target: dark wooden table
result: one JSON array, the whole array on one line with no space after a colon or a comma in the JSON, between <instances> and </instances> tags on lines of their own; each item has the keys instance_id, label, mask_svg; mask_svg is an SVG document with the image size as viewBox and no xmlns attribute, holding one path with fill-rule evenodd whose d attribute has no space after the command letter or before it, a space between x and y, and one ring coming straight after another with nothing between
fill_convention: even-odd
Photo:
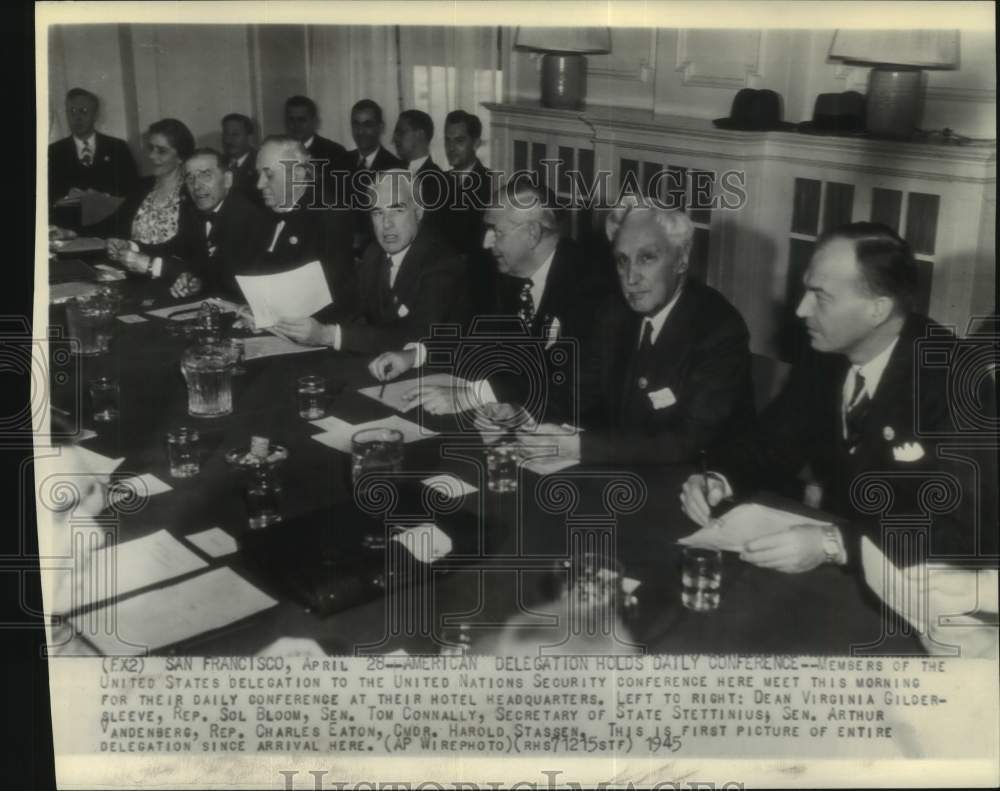
<instances>
[{"instance_id":1,"label":"dark wooden table","mask_svg":"<svg viewBox=\"0 0 1000 791\"><path fill-rule=\"evenodd\" d=\"M695 614L680 606L678 538L696 529L679 508L678 491L689 470L683 467L616 469L575 467L544 477L522 470L517 494L488 494L481 440L452 418L443 421L419 412L405 416L443 433L406 446L404 472L364 498L350 485L350 457L311 439L320 430L298 416L294 382L311 372L327 377L330 394L328 412L353 424L390 416L391 410L355 390L373 384L365 358L326 350L247 362L245 375L234 378L234 414L218 419L191 419L178 361L191 341L170 333L167 321L148 316L143 324L116 323L110 354L80 360L79 370L64 383L51 382L52 404L77 416L99 434L85 446L110 457L125 456L122 475L154 474L175 488L150 498L140 510L119 515L117 541L125 541L165 528L178 538L219 525L239 541L239 553L210 561L210 567L229 566L278 600L278 606L243 621L163 651L198 655L255 653L279 637L311 637L330 653L438 652L437 638L452 639L461 623L476 645L488 651L512 633L546 644L563 641L568 627L552 602L553 571L583 550L610 546L629 576L641 582L624 631L611 638L656 653L846 654L861 644L913 650L909 641L883 640L879 605L859 580L838 568L822 567L806 574L787 575L747 565L725 553L721 607L712 614ZM223 458L230 448L247 444L251 435L265 436L290 450L283 472L285 521L264 531L249 531L239 481ZM384 535L387 524L434 522L454 541L452 554L430 565L420 564L393 543L365 547L365 534ZM200 475L187 481L169 478L164 441L166 430L177 425L196 425L202 435L204 455ZM103 374L120 380L121 415L115 423L95 426L90 420L85 382ZM125 298L121 313L140 313L173 303L162 285L133 279L120 285ZM419 480L440 471L452 471L480 491L455 501L429 497ZM51 324L63 326L63 309L53 306ZM390 490L393 506L378 499Z\"/></svg>"}]
</instances>

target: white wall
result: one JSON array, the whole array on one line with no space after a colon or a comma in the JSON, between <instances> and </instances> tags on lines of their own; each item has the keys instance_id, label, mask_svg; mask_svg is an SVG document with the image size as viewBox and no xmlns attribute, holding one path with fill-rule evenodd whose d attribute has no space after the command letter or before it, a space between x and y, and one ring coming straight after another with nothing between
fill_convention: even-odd
<instances>
[{"instance_id":1,"label":"white wall","mask_svg":"<svg viewBox=\"0 0 1000 791\"><path fill-rule=\"evenodd\" d=\"M826 58L834 31L770 30L696 30L616 28L612 30L612 54L588 57L588 103L652 110L657 113L712 118L727 116L736 91L743 87L770 88L783 96L785 121L810 121L817 94L866 89L868 69L848 66ZM995 34L988 31L961 31L961 68L954 71L929 71L927 97L922 127L928 129L950 128L972 138L996 138L996 79ZM512 52L507 99L530 100L539 98L539 56L530 52Z\"/></svg>"}]
</instances>

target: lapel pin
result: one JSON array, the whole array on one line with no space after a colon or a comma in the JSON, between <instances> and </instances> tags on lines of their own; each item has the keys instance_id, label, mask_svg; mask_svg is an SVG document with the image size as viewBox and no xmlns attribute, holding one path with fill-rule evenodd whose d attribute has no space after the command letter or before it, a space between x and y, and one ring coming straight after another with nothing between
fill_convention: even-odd
<instances>
[{"instance_id":1,"label":"lapel pin","mask_svg":"<svg viewBox=\"0 0 1000 791\"><path fill-rule=\"evenodd\" d=\"M292 235L289 239L289 243L292 245L297 245L298 241L297 237Z\"/></svg>"},{"instance_id":2,"label":"lapel pin","mask_svg":"<svg viewBox=\"0 0 1000 791\"><path fill-rule=\"evenodd\" d=\"M648 385L648 381L646 377L639 377L638 382L637 381L638 386L641 390L645 390Z\"/></svg>"},{"instance_id":3,"label":"lapel pin","mask_svg":"<svg viewBox=\"0 0 1000 791\"><path fill-rule=\"evenodd\" d=\"M895 434L894 429L890 426L885 426L882 432L884 439L891 442L895 438Z\"/></svg>"}]
</instances>

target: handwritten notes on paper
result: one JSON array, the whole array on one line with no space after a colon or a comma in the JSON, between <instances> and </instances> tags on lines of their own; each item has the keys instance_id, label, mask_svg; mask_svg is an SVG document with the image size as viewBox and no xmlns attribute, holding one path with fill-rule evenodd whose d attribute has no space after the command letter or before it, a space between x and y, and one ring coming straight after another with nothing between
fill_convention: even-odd
<instances>
[{"instance_id":1,"label":"handwritten notes on paper","mask_svg":"<svg viewBox=\"0 0 1000 791\"><path fill-rule=\"evenodd\" d=\"M351 438L356 432L369 428L388 428L400 431L403 436L403 443L409 443L421 440L435 435L438 433L406 420L397 415L391 417L353 425L333 416L329 416L311 423L324 430L321 434L314 435L313 439L331 447L346 453L351 453Z\"/></svg>"},{"instance_id":2,"label":"handwritten notes on paper","mask_svg":"<svg viewBox=\"0 0 1000 791\"><path fill-rule=\"evenodd\" d=\"M255 325L259 328L268 328L282 319L296 319L310 316L333 302L322 266L318 260L292 270L271 275L237 275L236 279L253 313Z\"/></svg>"}]
</instances>

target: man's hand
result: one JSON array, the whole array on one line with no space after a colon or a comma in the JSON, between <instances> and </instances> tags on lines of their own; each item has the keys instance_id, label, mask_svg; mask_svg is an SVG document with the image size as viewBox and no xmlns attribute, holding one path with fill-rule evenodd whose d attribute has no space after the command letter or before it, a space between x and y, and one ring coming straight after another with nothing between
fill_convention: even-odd
<instances>
[{"instance_id":1,"label":"man's hand","mask_svg":"<svg viewBox=\"0 0 1000 791\"><path fill-rule=\"evenodd\" d=\"M824 563L825 559L824 544L824 533L821 526L813 524L802 524L793 526L786 530L762 536L747 542L740 556L742 560L763 568L768 568L787 573L799 573L811 570Z\"/></svg>"},{"instance_id":2,"label":"man's hand","mask_svg":"<svg viewBox=\"0 0 1000 791\"><path fill-rule=\"evenodd\" d=\"M485 444L494 444L506 435L520 430L529 431L534 431L537 425L531 415L524 408L517 405L505 403L489 403L476 408L473 422L475 427L480 433Z\"/></svg>"},{"instance_id":3,"label":"man's hand","mask_svg":"<svg viewBox=\"0 0 1000 791\"><path fill-rule=\"evenodd\" d=\"M295 342L307 345L320 346L333 346L333 327L323 324L311 317L301 319L289 320L281 320L274 325L273 330Z\"/></svg>"},{"instance_id":4,"label":"man's hand","mask_svg":"<svg viewBox=\"0 0 1000 791\"><path fill-rule=\"evenodd\" d=\"M139 274L148 274L151 260L147 254L129 249L125 249L120 254L118 260L125 268L134 273Z\"/></svg>"},{"instance_id":5,"label":"man's hand","mask_svg":"<svg viewBox=\"0 0 1000 791\"><path fill-rule=\"evenodd\" d=\"M550 423L544 423L535 427L527 425L517 433L517 442L526 452L524 458L529 459L533 452L538 459L553 455L552 448L556 449L556 455L560 458L581 459L581 436L579 430Z\"/></svg>"},{"instance_id":6,"label":"man's hand","mask_svg":"<svg viewBox=\"0 0 1000 791\"><path fill-rule=\"evenodd\" d=\"M468 411L477 407L478 401L470 386L431 385L422 385L418 384L403 394L403 400L415 402L416 406L421 406L428 412L432 414L451 414Z\"/></svg>"},{"instance_id":7,"label":"man's hand","mask_svg":"<svg viewBox=\"0 0 1000 791\"><path fill-rule=\"evenodd\" d=\"M175 281L170 290L170 294L175 298L184 298L194 296L200 293L202 288L202 282L199 278L188 272L183 272Z\"/></svg>"},{"instance_id":8,"label":"man's hand","mask_svg":"<svg viewBox=\"0 0 1000 791\"><path fill-rule=\"evenodd\" d=\"M49 241L64 241L77 238L77 233L70 229L66 229L49 225Z\"/></svg>"},{"instance_id":9,"label":"man's hand","mask_svg":"<svg viewBox=\"0 0 1000 791\"><path fill-rule=\"evenodd\" d=\"M384 352L370 362L368 368L370 373L379 381L390 381L411 370L415 366L417 352L414 348L409 350Z\"/></svg>"},{"instance_id":10,"label":"man's hand","mask_svg":"<svg viewBox=\"0 0 1000 791\"><path fill-rule=\"evenodd\" d=\"M707 526L712 522L711 508L719 504L727 495L726 486L722 481L713 476L705 476L699 473L691 475L683 484L680 499L684 513L702 528Z\"/></svg>"},{"instance_id":11,"label":"man's hand","mask_svg":"<svg viewBox=\"0 0 1000 791\"><path fill-rule=\"evenodd\" d=\"M116 238L108 238L105 243L106 254L114 261L120 261L122 255L126 250L130 250L129 241Z\"/></svg>"}]
</instances>

